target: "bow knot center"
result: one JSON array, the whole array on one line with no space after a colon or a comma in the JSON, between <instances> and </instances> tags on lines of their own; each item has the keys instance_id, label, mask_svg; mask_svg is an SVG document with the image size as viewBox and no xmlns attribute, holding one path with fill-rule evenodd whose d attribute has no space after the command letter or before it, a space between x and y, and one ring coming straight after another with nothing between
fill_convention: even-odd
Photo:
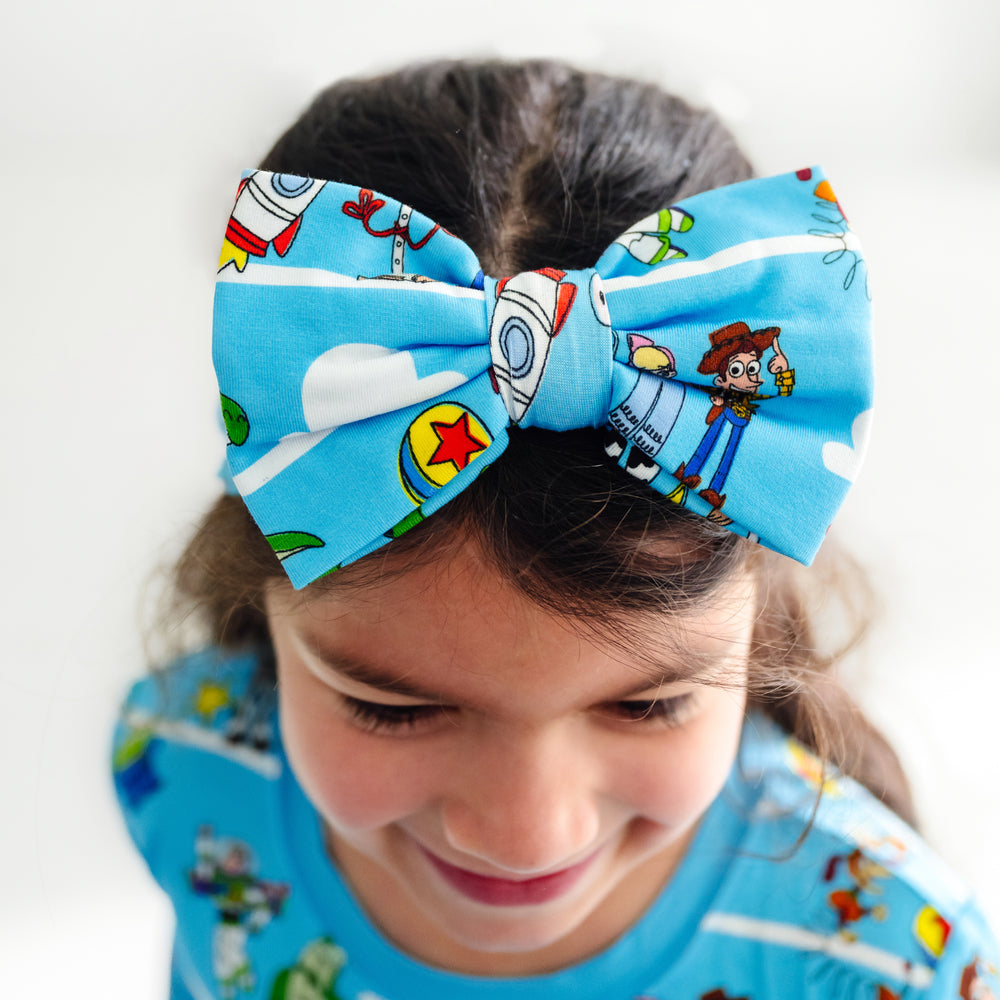
<instances>
[{"instance_id":1,"label":"bow knot center","mask_svg":"<svg viewBox=\"0 0 1000 1000\"><path fill-rule=\"evenodd\" d=\"M600 277L594 269L569 271L548 267L485 282L493 381L513 423L553 430L568 430L586 426L601 426L607 421L612 387L613 337L611 321Z\"/></svg>"}]
</instances>

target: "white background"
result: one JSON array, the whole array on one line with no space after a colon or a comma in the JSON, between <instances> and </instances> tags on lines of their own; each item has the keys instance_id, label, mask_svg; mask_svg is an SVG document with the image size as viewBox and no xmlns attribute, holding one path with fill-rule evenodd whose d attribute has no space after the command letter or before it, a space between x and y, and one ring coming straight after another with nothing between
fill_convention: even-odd
<instances>
[{"instance_id":1,"label":"white background","mask_svg":"<svg viewBox=\"0 0 1000 1000\"><path fill-rule=\"evenodd\" d=\"M976 888L995 925L1000 925L998 721L997 587L997 310L1000 156L1000 6L981 0L847 0L839 5L745 0L506 4L274 2L93 0L15 5L0 32L2 354L0 396L4 562L0 672L0 979L5 996L163 998L170 916L128 843L112 802L107 762L113 711L128 679L145 668L141 627L151 569L168 561L218 486L213 475L223 455L209 352L211 296L218 248L240 169L253 164L319 88L341 75L369 74L433 56L556 56L593 68L651 79L723 114L764 175L822 162L865 245L876 306L881 401L867 465L837 529L872 572L885 606L869 654L851 666L857 691L900 750L912 775L928 838Z\"/></svg>"}]
</instances>

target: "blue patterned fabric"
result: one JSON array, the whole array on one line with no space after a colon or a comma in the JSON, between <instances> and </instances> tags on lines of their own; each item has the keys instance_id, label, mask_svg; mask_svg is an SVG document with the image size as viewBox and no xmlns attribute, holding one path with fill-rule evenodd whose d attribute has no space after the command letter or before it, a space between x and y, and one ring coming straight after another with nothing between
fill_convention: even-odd
<instances>
[{"instance_id":1,"label":"blue patterned fabric","mask_svg":"<svg viewBox=\"0 0 1000 1000\"><path fill-rule=\"evenodd\" d=\"M297 588L364 555L440 508L503 452L511 424L559 430L607 426L607 455L680 505L802 562L810 563L857 470L866 440L872 393L870 314L865 268L858 243L822 171L814 168L704 192L638 221L603 253L593 269L570 271L549 267L497 280L484 275L470 247L407 205L356 186L257 171L244 176L228 226L216 288L214 347L233 482Z\"/></svg>"},{"instance_id":2,"label":"blue patterned fabric","mask_svg":"<svg viewBox=\"0 0 1000 1000\"><path fill-rule=\"evenodd\" d=\"M176 909L171 1000L674 1000L984 1000L1000 994L1000 951L969 891L910 829L852 780L827 774L820 810L799 848L792 851L813 812L821 769L810 753L759 714L748 716L734 772L706 814L680 866L642 917L606 950L558 972L525 978L481 978L435 969L412 959L383 937L358 904L325 852L320 819L289 769L273 701L274 691L252 655L231 657L211 649L181 661L160 677L143 679L132 689L115 734L114 773L118 795L130 832Z\"/></svg>"}]
</instances>

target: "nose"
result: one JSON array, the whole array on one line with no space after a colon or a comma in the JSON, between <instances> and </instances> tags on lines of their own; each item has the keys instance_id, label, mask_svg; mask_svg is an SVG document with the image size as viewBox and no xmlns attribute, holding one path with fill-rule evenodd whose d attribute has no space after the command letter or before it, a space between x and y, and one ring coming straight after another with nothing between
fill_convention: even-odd
<instances>
[{"instance_id":1,"label":"nose","mask_svg":"<svg viewBox=\"0 0 1000 1000\"><path fill-rule=\"evenodd\" d=\"M586 753L565 733L524 731L498 739L484 739L466 759L462 769L462 779L441 806L445 840L462 856L471 856L496 869L495 875L530 876L558 871L583 859L598 843L600 827L599 801L587 768Z\"/></svg>"}]
</instances>

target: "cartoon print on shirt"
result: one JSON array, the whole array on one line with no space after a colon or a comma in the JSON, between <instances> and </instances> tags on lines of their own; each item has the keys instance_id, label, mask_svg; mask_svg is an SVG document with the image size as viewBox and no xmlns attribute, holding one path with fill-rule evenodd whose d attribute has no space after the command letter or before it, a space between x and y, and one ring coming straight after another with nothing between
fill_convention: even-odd
<instances>
[{"instance_id":1,"label":"cartoon print on shirt","mask_svg":"<svg viewBox=\"0 0 1000 1000\"><path fill-rule=\"evenodd\" d=\"M415 251L426 245L441 227L436 224L418 240L413 239L410 232L410 226L413 210L411 206L400 204L395 223L384 229L375 229L372 223L373 215L386 205L386 200L375 197L373 190L361 188L356 201L344 201L340 209L347 216L360 220L366 232L375 238L392 238L389 273L373 277L384 280L432 281L423 275L409 274L405 271L405 254L407 247ZM366 276L358 275L359 279L365 280Z\"/></svg>"},{"instance_id":2,"label":"cartoon print on shirt","mask_svg":"<svg viewBox=\"0 0 1000 1000\"><path fill-rule=\"evenodd\" d=\"M577 294L577 285L563 280L567 273L552 266L501 279L495 287L496 303L490 320L491 380L495 391L501 395L512 422L519 423L535 397L547 362L551 341L557 335L567 319Z\"/></svg>"},{"instance_id":3,"label":"cartoon print on shirt","mask_svg":"<svg viewBox=\"0 0 1000 1000\"><path fill-rule=\"evenodd\" d=\"M694 224L694 217L689 213L677 207L671 207L661 210L641 220L620 236L614 242L624 247L636 260L651 266L673 259L680 259L687 256L686 251L672 243L670 233L687 233Z\"/></svg>"},{"instance_id":4,"label":"cartoon print on shirt","mask_svg":"<svg viewBox=\"0 0 1000 1000\"><path fill-rule=\"evenodd\" d=\"M232 702L229 689L225 686L215 681L205 680L198 685L193 700L193 709L194 713L204 725L211 726L216 715L221 711L231 706Z\"/></svg>"},{"instance_id":5,"label":"cartoon print on shirt","mask_svg":"<svg viewBox=\"0 0 1000 1000\"><path fill-rule=\"evenodd\" d=\"M874 880L889 878L890 872L868 857L858 848L848 854L832 856L828 861L823 877L824 881L832 882L842 864L853 883L849 888L835 890L828 895L828 902L837 915L839 933L848 941L857 941L857 933L848 928L870 914L876 921L883 921L889 913L884 905L865 906L861 899L862 894L876 895L882 893L882 887L876 884Z\"/></svg>"},{"instance_id":6,"label":"cartoon print on shirt","mask_svg":"<svg viewBox=\"0 0 1000 1000\"><path fill-rule=\"evenodd\" d=\"M229 444L239 447L245 443L249 435L249 421L245 412L239 403L227 396L220 393L221 410Z\"/></svg>"},{"instance_id":7,"label":"cartoon print on shirt","mask_svg":"<svg viewBox=\"0 0 1000 1000\"><path fill-rule=\"evenodd\" d=\"M336 981L347 962L346 951L327 937L322 937L307 944L301 951L294 965L280 971L275 979L268 1000L343 1000L336 990Z\"/></svg>"},{"instance_id":8,"label":"cartoon print on shirt","mask_svg":"<svg viewBox=\"0 0 1000 1000\"><path fill-rule=\"evenodd\" d=\"M279 915L290 890L288 884L265 881L253 874L254 860L250 848L240 840L215 836L212 826L199 827L195 842L196 863L188 873L190 887L198 895L207 897L215 907L218 921L213 934L212 949L213 970L222 1000L234 1000L239 993L250 993L256 986L256 976L247 949L248 936L261 932L272 919Z\"/></svg>"},{"instance_id":9,"label":"cartoon print on shirt","mask_svg":"<svg viewBox=\"0 0 1000 1000\"><path fill-rule=\"evenodd\" d=\"M997 1000L997 994L992 990L984 977L987 974L994 978L997 976L997 968L982 961L980 957L976 955L968 965L963 968L960 980L958 996L962 1000Z\"/></svg>"},{"instance_id":10,"label":"cartoon print on shirt","mask_svg":"<svg viewBox=\"0 0 1000 1000\"><path fill-rule=\"evenodd\" d=\"M786 743L787 761L792 772L805 780L814 788L818 790L822 784L822 795L834 797L842 794L840 782L838 776L827 771L822 760L796 739L789 737Z\"/></svg>"},{"instance_id":11,"label":"cartoon print on shirt","mask_svg":"<svg viewBox=\"0 0 1000 1000\"><path fill-rule=\"evenodd\" d=\"M937 962L943 954L951 934L951 923L938 911L930 905L926 905L917 913L913 923L913 933L919 945L933 964Z\"/></svg>"},{"instance_id":12,"label":"cartoon print on shirt","mask_svg":"<svg viewBox=\"0 0 1000 1000\"><path fill-rule=\"evenodd\" d=\"M233 746L246 745L263 754L270 749L273 737L273 718L276 710L274 684L265 679L264 675L255 673L251 678L245 690L236 703L234 709L223 730L223 736L226 742Z\"/></svg>"},{"instance_id":13,"label":"cartoon print on shirt","mask_svg":"<svg viewBox=\"0 0 1000 1000\"><path fill-rule=\"evenodd\" d=\"M162 744L151 726L127 726L124 736L114 749L112 764L115 784L123 798L132 808L137 808L151 795L162 787L160 778L154 767L154 757Z\"/></svg>"},{"instance_id":14,"label":"cartoon print on shirt","mask_svg":"<svg viewBox=\"0 0 1000 1000\"><path fill-rule=\"evenodd\" d=\"M673 352L643 335L629 334L629 364L639 370L638 379L630 394L609 414L605 450L610 457L617 459L627 451L625 469L632 475L649 483L661 469L653 459L659 452L673 428L685 400L686 391L683 383L667 382L678 374Z\"/></svg>"},{"instance_id":15,"label":"cartoon print on shirt","mask_svg":"<svg viewBox=\"0 0 1000 1000\"><path fill-rule=\"evenodd\" d=\"M752 331L745 322L738 321L709 333L710 347L697 367L699 373L714 376L715 391L708 389L712 405L706 417L708 428L691 458L680 465L673 475L689 489L697 489L702 481L701 473L725 430L729 431L723 452L709 485L698 494L718 511L725 503L726 495L723 490L741 440L757 409L755 402L775 397L756 391L765 383L760 371L763 353L769 348L774 352L766 367L775 378L778 396L790 396L795 383L794 373L778 343L779 327L771 327Z\"/></svg>"},{"instance_id":16,"label":"cartoon print on shirt","mask_svg":"<svg viewBox=\"0 0 1000 1000\"><path fill-rule=\"evenodd\" d=\"M281 258L287 254L302 223L302 214L328 182L286 174L255 171L240 182L235 202L227 227L219 262L219 272L231 263L241 272L245 269L249 256L264 258L270 245Z\"/></svg>"},{"instance_id":17,"label":"cartoon print on shirt","mask_svg":"<svg viewBox=\"0 0 1000 1000\"><path fill-rule=\"evenodd\" d=\"M412 502L418 506L462 471L490 446L493 438L483 421L470 409L459 403L449 401L435 404L422 412L411 422L401 442L398 457L398 471L401 485ZM415 525L405 518L391 529L396 537Z\"/></svg>"}]
</instances>

